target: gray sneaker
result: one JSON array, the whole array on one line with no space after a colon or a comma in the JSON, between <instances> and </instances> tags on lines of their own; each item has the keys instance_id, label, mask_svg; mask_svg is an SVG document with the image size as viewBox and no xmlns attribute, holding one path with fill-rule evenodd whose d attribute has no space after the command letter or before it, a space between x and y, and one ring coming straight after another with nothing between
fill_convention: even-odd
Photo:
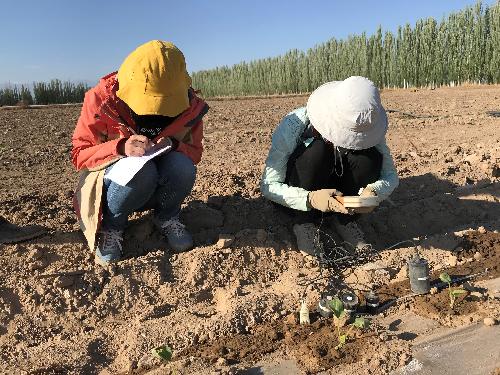
<instances>
[{"instance_id":1,"label":"gray sneaker","mask_svg":"<svg viewBox=\"0 0 500 375\"><path fill-rule=\"evenodd\" d=\"M293 231L296 237L297 245L298 250L304 255L307 255L315 257L320 257L323 251L323 247L320 240L318 230L313 223L306 223L302 224L295 224L293 227Z\"/></svg>"},{"instance_id":2,"label":"gray sneaker","mask_svg":"<svg viewBox=\"0 0 500 375\"><path fill-rule=\"evenodd\" d=\"M185 225L180 222L178 217L177 216L165 221L154 220L155 224L161 232L166 238L171 248L176 252L182 252L187 250L193 247L193 239L190 233L186 229Z\"/></svg>"},{"instance_id":3,"label":"gray sneaker","mask_svg":"<svg viewBox=\"0 0 500 375\"><path fill-rule=\"evenodd\" d=\"M337 219L332 220L332 224L338 235L342 238L344 242L350 244L354 248L360 250L372 246L364 240L364 234L357 224L357 223L353 221L348 223L344 225L339 223Z\"/></svg>"},{"instance_id":4,"label":"gray sneaker","mask_svg":"<svg viewBox=\"0 0 500 375\"><path fill-rule=\"evenodd\" d=\"M95 262L103 266L106 266L112 263L118 262L122 256L122 246L123 236L122 238L123 231L115 230L101 230L98 234L98 244L96 249L95 258Z\"/></svg>"}]
</instances>

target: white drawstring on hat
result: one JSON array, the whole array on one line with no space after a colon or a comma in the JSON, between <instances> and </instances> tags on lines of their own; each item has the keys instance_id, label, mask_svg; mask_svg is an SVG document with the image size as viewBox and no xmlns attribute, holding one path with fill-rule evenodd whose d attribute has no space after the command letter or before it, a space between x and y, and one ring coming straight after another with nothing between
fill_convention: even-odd
<instances>
[{"instance_id":1,"label":"white drawstring on hat","mask_svg":"<svg viewBox=\"0 0 500 375\"><path fill-rule=\"evenodd\" d=\"M344 170L343 167L342 154L341 156L339 148L338 146L334 146L334 165L333 170L338 177L342 177L343 175ZM340 163L341 167L341 171L340 176L337 172L337 167L336 169L337 163L337 152L339 155Z\"/></svg>"}]
</instances>

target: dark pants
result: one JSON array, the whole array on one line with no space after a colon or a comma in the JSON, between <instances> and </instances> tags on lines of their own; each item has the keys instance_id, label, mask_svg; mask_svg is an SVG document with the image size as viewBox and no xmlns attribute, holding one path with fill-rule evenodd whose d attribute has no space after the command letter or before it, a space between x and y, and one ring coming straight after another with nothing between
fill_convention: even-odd
<instances>
[{"instance_id":1,"label":"dark pants","mask_svg":"<svg viewBox=\"0 0 500 375\"><path fill-rule=\"evenodd\" d=\"M363 188L379 179L382 165L382 156L374 147L363 150L334 149L320 138L316 138L308 147L301 143L291 155L287 164L287 172L285 183L289 185L303 188L310 191L329 188L337 189L345 195L358 195L359 188ZM340 215L339 220L345 222L355 219L356 215Z\"/></svg>"}]
</instances>

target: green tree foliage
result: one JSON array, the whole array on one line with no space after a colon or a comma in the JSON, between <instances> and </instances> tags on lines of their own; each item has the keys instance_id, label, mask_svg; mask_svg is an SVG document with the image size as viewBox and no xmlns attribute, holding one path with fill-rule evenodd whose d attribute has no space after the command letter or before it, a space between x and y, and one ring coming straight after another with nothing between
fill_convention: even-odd
<instances>
[{"instance_id":1,"label":"green tree foliage","mask_svg":"<svg viewBox=\"0 0 500 375\"><path fill-rule=\"evenodd\" d=\"M69 81L62 82L56 79L48 83L44 82L33 82L32 91L27 87L23 85L19 86L7 87L0 90L0 106L6 105L31 104L53 104L76 103L83 102L85 92L89 90L89 86L82 83L73 83Z\"/></svg>"},{"instance_id":2,"label":"green tree foliage","mask_svg":"<svg viewBox=\"0 0 500 375\"><path fill-rule=\"evenodd\" d=\"M17 105L22 103L28 105L33 104L33 100L32 95L29 89L23 85L19 86L21 87L16 86L12 87L7 87L3 89L0 89L0 106L5 105Z\"/></svg>"},{"instance_id":3,"label":"green tree foliage","mask_svg":"<svg viewBox=\"0 0 500 375\"><path fill-rule=\"evenodd\" d=\"M450 15L439 22L432 18L418 20L413 27L409 24L399 27L396 33L384 31L380 26L373 35L353 35L344 40L332 39L306 51L292 50L281 56L237 64L231 67L225 66L193 73L193 86L207 96L217 96L260 95L310 92L323 83L334 80L341 80L353 75L367 76L380 87L434 87L467 83L500 83L500 0L493 7L484 6L481 2Z\"/></svg>"},{"instance_id":4,"label":"green tree foliage","mask_svg":"<svg viewBox=\"0 0 500 375\"><path fill-rule=\"evenodd\" d=\"M69 81L63 82L55 78L48 83L42 82L37 82L33 83L33 90L36 104L53 104L76 103L83 102L85 92L88 91L89 87L81 82L76 84Z\"/></svg>"}]
</instances>

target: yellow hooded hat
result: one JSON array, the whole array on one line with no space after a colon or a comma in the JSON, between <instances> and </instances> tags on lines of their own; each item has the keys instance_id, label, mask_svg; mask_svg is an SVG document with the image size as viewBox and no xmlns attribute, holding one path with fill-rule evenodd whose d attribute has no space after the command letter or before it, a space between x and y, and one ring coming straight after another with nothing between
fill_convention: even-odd
<instances>
[{"instance_id":1,"label":"yellow hooded hat","mask_svg":"<svg viewBox=\"0 0 500 375\"><path fill-rule=\"evenodd\" d=\"M119 85L117 96L122 100L138 115L159 115L173 117L178 115L189 107L188 89L191 85L191 79L187 71L184 55L176 46L169 42L154 40L142 45L128 55L118 70L117 77Z\"/></svg>"}]
</instances>

